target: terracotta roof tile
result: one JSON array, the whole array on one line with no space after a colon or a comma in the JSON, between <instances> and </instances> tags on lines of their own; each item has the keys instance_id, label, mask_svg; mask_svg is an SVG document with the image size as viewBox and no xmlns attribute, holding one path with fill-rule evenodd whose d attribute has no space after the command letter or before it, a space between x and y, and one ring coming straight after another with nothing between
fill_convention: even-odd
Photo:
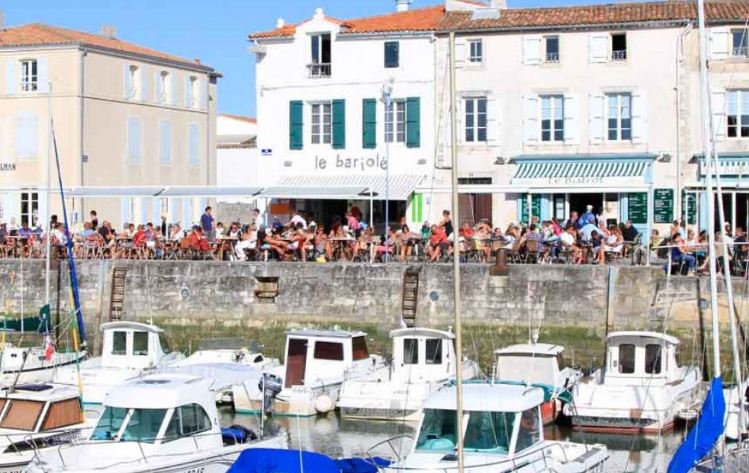
<instances>
[{"instance_id":1,"label":"terracotta roof tile","mask_svg":"<svg viewBox=\"0 0 749 473\"><path fill-rule=\"evenodd\" d=\"M110 37L43 24L35 23L0 30L0 48L7 47L57 45L83 45L150 57L159 60L164 60L202 68L210 69L198 62L175 56Z\"/></svg>"},{"instance_id":2,"label":"terracotta roof tile","mask_svg":"<svg viewBox=\"0 0 749 473\"><path fill-rule=\"evenodd\" d=\"M447 12L438 26L438 30L511 29L576 26L590 26L600 24L612 24L675 21L682 21L696 18L696 3L688 1L678 1L668 2L606 4L585 6L547 8L509 9L502 11L499 19L491 19L471 20L471 12ZM749 0L725 0L706 3L707 21L745 21L749 16Z\"/></svg>"},{"instance_id":3,"label":"terracotta roof tile","mask_svg":"<svg viewBox=\"0 0 749 473\"><path fill-rule=\"evenodd\" d=\"M223 113L218 116L220 116L225 117L254 124L258 122L257 121L256 118L240 115Z\"/></svg>"}]
</instances>

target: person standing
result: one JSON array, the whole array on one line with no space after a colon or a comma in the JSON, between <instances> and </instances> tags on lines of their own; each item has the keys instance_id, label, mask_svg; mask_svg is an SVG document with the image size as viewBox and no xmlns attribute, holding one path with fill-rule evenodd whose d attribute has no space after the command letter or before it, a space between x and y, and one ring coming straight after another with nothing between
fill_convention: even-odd
<instances>
[{"instance_id":1,"label":"person standing","mask_svg":"<svg viewBox=\"0 0 749 473\"><path fill-rule=\"evenodd\" d=\"M215 238L215 229L214 218L212 215L212 207L209 206L205 208L205 212L201 217L201 227L202 231L210 241Z\"/></svg>"},{"instance_id":2,"label":"person standing","mask_svg":"<svg viewBox=\"0 0 749 473\"><path fill-rule=\"evenodd\" d=\"M586 205L586 212L581 215L579 219L577 224L579 230L589 224L596 225L597 220L596 216L593 212L593 205Z\"/></svg>"},{"instance_id":3,"label":"person standing","mask_svg":"<svg viewBox=\"0 0 749 473\"><path fill-rule=\"evenodd\" d=\"M264 227L264 222L260 211L257 207L252 211L254 223L256 229L261 229L259 228Z\"/></svg>"}]
</instances>

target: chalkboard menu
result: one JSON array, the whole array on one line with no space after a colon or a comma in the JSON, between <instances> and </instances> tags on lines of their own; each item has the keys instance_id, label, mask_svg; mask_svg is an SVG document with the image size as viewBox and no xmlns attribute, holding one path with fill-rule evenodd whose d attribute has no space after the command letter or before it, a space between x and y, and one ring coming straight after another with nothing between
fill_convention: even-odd
<instances>
[{"instance_id":1,"label":"chalkboard menu","mask_svg":"<svg viewBox=\"0 0 749 473\"><path fill-rule=\"evenodd\" d=\"M695 193L689 192L684 192L682 195L682 211L684 214L687 225L696 225L697 207L697 198Z\"/></svg>"},{"instance_id":2,"label":"chalkboard menu","mask_svg":"<svg viewBox=\"0 0 749 473\"><path fill-rule=\"evenodd\" d=\"M541 202L541 194L533 194L531 197L531 206L532 216L538 217L540 220ZM529 223L528 210L527 206L528 202L528 194L521 194L521 215L518 216L519 221Z\"/></svg>"},{"instance_id":3,"label":"chalkboard menu","mask_svg":"<svg viewBox=\"0 0 749 473\"><path fill-rule=\"evenodd\" d=\"M671 189L654 189L654 223L671 223L674 219L674 191Z\"/></svg>"},{"instance_id":4,"label":"chalkboard menu","mask_svg":"<svg viewBox=\"0 0 749 473\"><path fill-rule=\"evenodd\" d=\"M628 218L635 224L647 224L648 209L647 198L647 193L630 193L628 197Z\"/></svg>"}]
</instances>

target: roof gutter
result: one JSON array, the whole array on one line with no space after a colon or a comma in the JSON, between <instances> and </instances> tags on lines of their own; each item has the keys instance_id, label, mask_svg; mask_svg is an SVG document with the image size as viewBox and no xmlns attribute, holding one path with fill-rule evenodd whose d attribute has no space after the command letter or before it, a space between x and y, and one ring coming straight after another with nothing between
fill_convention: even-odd
<instances>
[{"instance_id":1,"label":"roof gutter","mask_svg":"<svg viewBox=\"0 0 749 473\"><path fill-rule=\"evenodd\" d=\"M690 19L680 19L678 20L670 20L646 22L619 22L592 24L562 25L524 26L502 27L470 28L462 28L438 30L436 34L446 35L452 32L459 34L498 33L510 33L528 31L548 31L571 30L585 30L583 31L610 29L629 28L649 29L667 27L682 27L693 20Z\"/></svg>"}]
</instances>

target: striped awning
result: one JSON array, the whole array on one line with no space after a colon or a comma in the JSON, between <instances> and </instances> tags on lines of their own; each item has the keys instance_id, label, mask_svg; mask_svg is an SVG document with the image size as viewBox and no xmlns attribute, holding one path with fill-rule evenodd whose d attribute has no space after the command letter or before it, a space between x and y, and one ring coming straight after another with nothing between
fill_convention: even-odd
<instances>
[{"instance_id":1,"label":"striped awning","mask_svg":"<svg viewBox=\"0 0 749 473\"><path fill-rule=\"evenodd\" d=\"M609 156L598 158L588 156L584 158L564 157L563 158L545 157L522 158L516 159L518 166L512 181L513 185L532 187L599 186L633 186L644 185L648 170L653 160L651 156L629 157L618 159Z\"/></svg>"},{"instance_id":2,"label":"striped awning","mask_svg":"<svg viewBox=\"0 0 749 473\"><path fill-rule=\"evenodd\" d=\"M745 153L718 153L718 170L721 176L744 177L749 176L749 154ZM707 168L705 159L703 153L696 156L699 160L700 166L700 175L703 177L707 175Z\"/></svg>"}]
</instances>

